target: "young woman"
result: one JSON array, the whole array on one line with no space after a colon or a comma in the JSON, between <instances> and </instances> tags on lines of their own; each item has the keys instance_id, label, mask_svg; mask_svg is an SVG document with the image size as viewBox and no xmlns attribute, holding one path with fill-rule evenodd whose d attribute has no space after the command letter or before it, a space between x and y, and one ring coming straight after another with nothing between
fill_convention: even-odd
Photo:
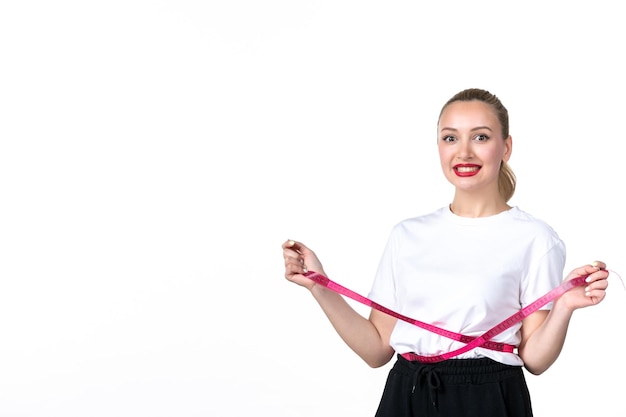
<instances>
[{"instance_id":1,"label":"young woman","mask_svg":"<svg viewBox=\"0 0 626 417\"><path fill-rule=\"evenodd\" d=\"M369 298L375 302L401 314L465 336L477 337L561 284L565 260L565 246L553 229L544 222L507 203L515 191L515 176L507 164L512 152L512 139L509 133L508 112L497 97L483 89L468 89L458 93L443 106L438 121L438 148L443 174L456 189L451 204L429 214L402 221L393 228L380 262ZM493 338L494 345L482 345L454 357L432 363L424 358L454 351L465 344L421 328L372 308L368 319L356 312L340 295L304 275L310 270L326 275L321 263L314 253L302 243L290 240L282 244L286 279L309 289L342 339L371 367L381 367L397 355L397 361L390 372L376 417L441 416L495 416L532 417L531 401L522 368L539 375L550 367L560 354L573 310L597 304L605 298L608 274L605 263L599 261L573 269L564 280L588 275L585 285L576 286Z\"/></svg>"}]
</instances>

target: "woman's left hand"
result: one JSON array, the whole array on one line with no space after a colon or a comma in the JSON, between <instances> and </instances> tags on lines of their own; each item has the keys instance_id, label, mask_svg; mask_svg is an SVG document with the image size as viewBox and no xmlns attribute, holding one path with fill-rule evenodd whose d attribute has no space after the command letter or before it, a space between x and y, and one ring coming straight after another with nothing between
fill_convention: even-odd
<instances>
[{"instance_id":1,"label":"woman's left hand","mask_svg":"<svg viewBox=\"0 0 626 417\"><path fill-rule=\"evenodd\" d=\"M598 304L605 298L608 285L607 279L610 273L606 270L606 264L600 261L596 261L591 264L586 265L573 269L564 279L569 280L581 276L589 275L586 279L587 284L571 289L560 297L558 302L562 303L570 309L573 310Z\"/></svg>"}]
</instances>

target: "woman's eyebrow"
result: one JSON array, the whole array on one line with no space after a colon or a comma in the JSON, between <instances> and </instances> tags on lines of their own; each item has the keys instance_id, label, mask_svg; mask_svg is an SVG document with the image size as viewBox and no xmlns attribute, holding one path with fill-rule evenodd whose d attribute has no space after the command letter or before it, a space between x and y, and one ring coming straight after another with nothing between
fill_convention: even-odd
<instances>
[{"instance_id":1,"label":"woman's eyebrow","mask_svg":"<svg viewBox=\"0 0 626 417\"><path fill-rule=\"evenodd\" d=\"M478 126L471 129L469 130L472 131L473 131L485 129L491 131L493 131L490 127L486 126ZM458 131L458 129L450 127L444 127L440 129L442 132L447 130L448 131L454 131L454 132Z\"/></svg>"},{"instance_id":2,"label":"woman's eyebrow","mask_svg":"<svg viewBox=\"0 0 626 417\"><path fill-rule=\"evenodd\" d=\"M473 131L485 129L490 131L494 131L488 126L477 126L479 127L472 128L471 131Z\"/></svg>"}]
</instances>

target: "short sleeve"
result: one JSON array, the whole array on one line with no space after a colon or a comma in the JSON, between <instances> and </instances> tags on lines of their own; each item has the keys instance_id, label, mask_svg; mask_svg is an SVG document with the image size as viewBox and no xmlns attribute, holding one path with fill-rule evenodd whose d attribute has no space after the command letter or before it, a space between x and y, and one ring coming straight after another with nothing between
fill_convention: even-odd
<instances>
[{"instance_id":1,"label":"short sleeve","mask_svg":"<svg viewBox=\"0 0 626 417\"><path fill-rule=\"evenodd\" d=\"M397 241L397 225L392 231L388 239L378 266L373 285L368 296L369 298L379 304L392 309L397 308L396 288L395 279L395 267L396 263L398 246Z\"/></svg>"},{"instance_id":2,"label":"short sleeve","mask_svg":"<svg viewBox=\"0 0 626 417\"><path fill-rule=\"evenodd\" d=\"M532 249L533 255L526 274L522 277L520 300L522 308L530 304L562 283L566 256L566 249L564 243L556 236L552 236L547 242L534 244ZM551 309L552 301L541 308L542 309Z\"/></svg>"}]
</instances>

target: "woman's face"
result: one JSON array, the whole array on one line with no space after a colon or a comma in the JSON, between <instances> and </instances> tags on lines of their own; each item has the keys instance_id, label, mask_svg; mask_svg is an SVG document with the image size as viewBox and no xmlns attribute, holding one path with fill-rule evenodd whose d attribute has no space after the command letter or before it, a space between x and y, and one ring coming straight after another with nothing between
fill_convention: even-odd
<instances>
[{"instance_id":1,"label":"woman's face","mask_svg":"<svg viewBox=\"0 0 626 417\"><path fill-rule=\"evenodd\" d=\"M445 176L459 191L477 192L486 191L492 193L498 191L498 178L501 161L508 161L512 148L512 137L502 138L501 127L495 111L490 105L478 100L472 101L457 101L450 104L445 108L441 115L438 126L438 144L441 166Z\"/></svg>"}]
</instances>

